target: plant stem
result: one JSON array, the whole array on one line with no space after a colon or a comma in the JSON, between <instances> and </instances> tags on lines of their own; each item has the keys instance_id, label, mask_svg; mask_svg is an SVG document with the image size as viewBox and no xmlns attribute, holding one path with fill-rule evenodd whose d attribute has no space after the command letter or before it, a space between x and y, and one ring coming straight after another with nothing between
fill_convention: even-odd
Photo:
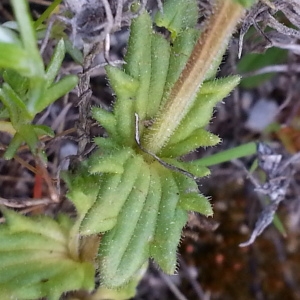
<instances>
[{"instance_id":1,"label":"plant stem","mask_svg":"<svg viewBox=\"0 0 300 300\"><path fill-rule=\"evenodd\" d=\"M216 0L215 5L214 12L208 20L204 31L199 38L185 67L179 78L175 84L165 105L160 111L153 125L145 131L141 142L148 151L155 154L159 152L166 143L174 131L180 123L190 108L197 95L198 91L206 77L207 72L209 71L220 52L228 42L237 25L244 13L244 8L239 4L231 0Z\"/></svg>"}]
</instances>

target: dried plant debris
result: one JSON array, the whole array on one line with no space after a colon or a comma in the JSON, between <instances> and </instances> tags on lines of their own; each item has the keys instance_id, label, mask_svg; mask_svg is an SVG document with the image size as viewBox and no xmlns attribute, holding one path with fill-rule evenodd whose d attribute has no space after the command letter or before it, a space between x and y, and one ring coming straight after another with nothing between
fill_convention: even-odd
<instances>
[{"instance_id":1,"label":"dried plant debris","mask_svg":"<svg viewBox=\"0 0 300 300\"><path fill-rule=\"evenodd\" d=\"M124 1L117 1L105 0L101 1L93 0L82 1L76 0L65 0L66 6L70 9L74 16L71 22L72 28L72 35L75 37L81 37L84 41L93 42L97 39L98 41L104 39L106 35L120 29L122 23L126 20L127 22L131 19L128 13L123 13L126 9L128 12L128 1L122 2Z\"/></svg>"},{"instance_id":2,"label":"dried plant debris","mask_svg":"<svg viewBox=\"0 0 300 300\"><path fill-rule=\"evenodd\" d=\"M252 182L255 186L257 191L265 195L268 195L270 200L269 204L263 209L256 223L255 228L250 238L247 242L241 243L240 247L248 246L254 242L255 240L273 220L274 215L280 203L284 200L290 183L295 171L292 167L292 163L300 159L300 153L296 154L284 161L282 155L275 152L272 148L267 145L259 142L257 147L258 165L266 173L266 181L262 186L249 174Z\"/></svg>"},{"instance_id":3,"label":"dried plant debris","mask_svg":"<svg viewBox=\"0 0 300 300\"><path fill-rule=\"evenodd\" d=\"M281 1L283 0L276 0L271 3L265 1L257 3L250 11L246 17L240 30L239 45L239 59L241 56L244 36L252 25L254 26L264 39L264 43L257 44L257 51L275 46L279 48L289 49L299 54L300 52L300 46L296 44L295 40L300 39L300 2L297 0ZM278 12L282 12L290 23L295 28L289 27L281 23L274 17ZM268 27L274 30L265 30Z\"/></svg>"},{"instance_id":4,"label":"dried plant debris","mask_svg":"<svg viewBox=\"0 0 300 300\"><path fill-rule=\"evenodd\" d=\"M148 0L142 0L138 9L132 9L132 5L136 2L133 0L88 0L84 1L80 0L64 0L65 4L70 10L74 16L71 22L73 38L81 38L86 42L102 41L110 34L121 29L122 26L129 26L130 20L138 16L145 8L147 4ZM160 0L157 1L159 9L162 9L162 4Z\"/></svg>"}]
</instances>

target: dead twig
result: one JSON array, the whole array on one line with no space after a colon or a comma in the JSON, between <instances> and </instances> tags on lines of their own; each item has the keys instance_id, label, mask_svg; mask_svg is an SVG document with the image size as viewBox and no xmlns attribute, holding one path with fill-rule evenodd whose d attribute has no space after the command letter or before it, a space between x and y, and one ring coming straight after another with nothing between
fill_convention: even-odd
<instances>
[{"instance_id":1,"label":"dead twig","mask_svg":"<svg viewBox=\"0 0 300 300\"><path fill-rule=\"evenodd\" d=\"M272 65L268 66L252 71L242 74L242 78L256 76L258 75L270 73L290 73L288 72L300 73L300 64L292 63L294 64L288 65L289 64L276 65Z\"/></svg>"},{"instance_id":2,"label":"dead twig","mask_svg":"<svg viewBox=\"0 0 300 300\"><path fill-rule=\"evenodd\" d=\"M53 203L53 201L48 198L34 199L25 199L19 200L11 199L7 199L0 197L0 205L2 205L13 208L22 208L35 206L42 205L48 205Z\"/></svg>"},{"instance_id":3,"label":"dead twig","mask_svg":"<svg viewBox=\"0 0 300 300\"><path fill-rule=\"evenodd\" d=\"M273 220L274 215L279 205L284 200L289 185L293 177L294 171L290 165L294 162L300 160L300 152L285 161L281 160L283 159L282 155L277 153L270 147L265 144L258 143L257 151L258 153L258 165L265 173L267 178L265 184L260 184L248 171L240 161L235 161L236 164L242 167L255 187L255 190L265 195L268 195L270 200L269 204L265 206L258 219L250 238L247 242L241 243L239 247L244 247L252 244L255 240Z\"/></svg>"},{"instance_id":4,"label":"dead twig","mask_svg":"<svg viewBox=\"0 0 300 300\"><path fill-rule=\"evenodd\" d=\"M291 39L289 43L281 42L282 36L295 38L296 39L300 39L300 5L299 1L290 0L290 1L275 0L271 4L267 4L263 2L260 2L254 6L244 20L240 31L239 42L239 46L238 57L240 58L242 53L243 41L245 35L251 26L254 25L257 30L264 38L267 43L264 48L268 48L274 46L281 48L288 49L300 54L300 50L297 44ZM290 22L296 27L295 29L287 26L279 22L274 16L280 10ZM267 33L263 30L268 26L276 31L275 33L271 31ZM258 23L262 23L261 27Z\"/></svg>"}]
</instances>

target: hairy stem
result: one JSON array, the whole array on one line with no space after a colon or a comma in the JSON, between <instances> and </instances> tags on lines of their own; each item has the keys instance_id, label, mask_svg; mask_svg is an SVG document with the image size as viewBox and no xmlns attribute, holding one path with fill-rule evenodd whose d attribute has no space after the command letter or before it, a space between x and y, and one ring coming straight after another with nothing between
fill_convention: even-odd
<instances>
[{"instance_id":1,"label":"hairy stem","mask_svg":"<svg viewBox=\"0 0 300 300\"><path fill-rule=\"evenodd\" d=\"M228 42L237 25L244 13L244 8L239 4L231 0L216 0L215 5L214 12L208 20L204 31L199 38L185 67L179 78L175 84L165 105L158 115L153 126L145 131L142 139L142 143L147 150L152 153L158 153L168 140L174 131L180 123L188 111L196 97L198 91L206 77L207 72L208 72L217 58L219 53Z\"/></svg>"}]
</instances>

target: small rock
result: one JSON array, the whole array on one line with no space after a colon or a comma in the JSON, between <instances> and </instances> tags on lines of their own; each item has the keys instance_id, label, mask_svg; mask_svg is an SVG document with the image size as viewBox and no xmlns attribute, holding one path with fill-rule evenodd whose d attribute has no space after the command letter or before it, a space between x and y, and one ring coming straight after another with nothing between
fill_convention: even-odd
<instances>
[{"instance_id":1,"label":"small rock","mask_svg":"<svg viewBox=\"0 0 300 300\"><path fill-rule=\"evenodd\" d=\"M246 121L245 127L250 130L253 131L257 132L261 132L269 125L275 120L278 110L278 105L273 101L272 101L265 99L259 99L254 105L250 111L247 122Z\"/></svg>"}]
</instances>

